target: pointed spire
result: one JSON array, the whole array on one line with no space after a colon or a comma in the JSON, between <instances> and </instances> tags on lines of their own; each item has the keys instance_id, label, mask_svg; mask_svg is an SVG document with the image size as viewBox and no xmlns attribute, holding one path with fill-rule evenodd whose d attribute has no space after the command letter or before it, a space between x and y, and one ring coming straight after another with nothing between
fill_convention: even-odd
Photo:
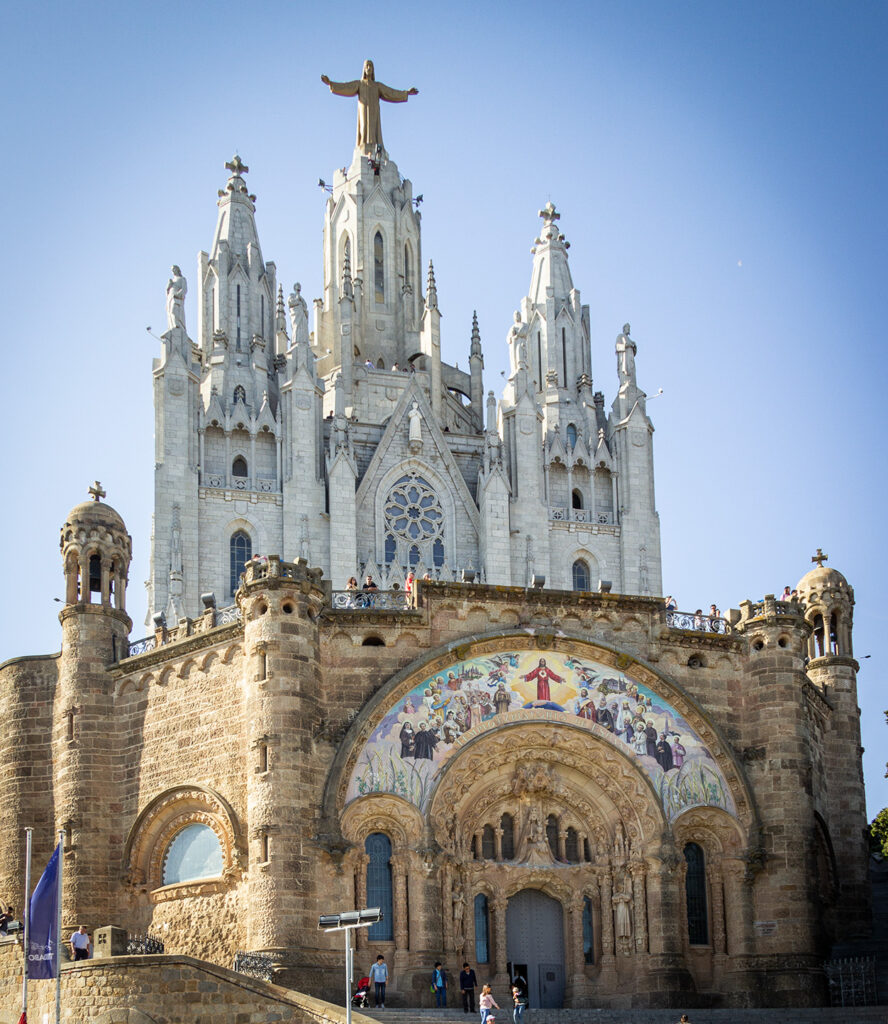
<instances>
[{"instance_id":1,"label":"pointed spire","mask_svg":"<svg viewBox=\"0 0 888 1024\"><path fill-rule=\"evenodd\" d=\"M430 309L437 309L438 304L437 293L434 269L432 260L430 258L429 263L427 285L426 306Z\"/></svg>"},{"instance_id":2,"label":"pointed spire","mask_svg":"<svg viewBox=\"0 0 888 1024\"><path fill-rule=\"evenodd\" d=\"M344 254L340 294L340 298L354 299L354 294L353 280L352 278L350 264L350 255L347 247Z\"/></svg>"},{"instance_id":3,"label":"pointed spire","mask_svg":"<svg viewBox=\"0 0 888 1024\"><path fill-rule=\"evenodd\" d=\"M481 356L482 354L480 334L477 315L477 311L473 311L473 317L470 356Z\"/></svg>"},{"instance_id":4,"label":"pointed spire","mask_svg":"<svg viewBox=\"0 0 888 1024\"><path fill-rule=\"evenodd\" d=\"M282 335L288 338L287 329L287 322L282 285L279 284L276 303L275 324L276 335Z\"/></svg>"}]
</instances>

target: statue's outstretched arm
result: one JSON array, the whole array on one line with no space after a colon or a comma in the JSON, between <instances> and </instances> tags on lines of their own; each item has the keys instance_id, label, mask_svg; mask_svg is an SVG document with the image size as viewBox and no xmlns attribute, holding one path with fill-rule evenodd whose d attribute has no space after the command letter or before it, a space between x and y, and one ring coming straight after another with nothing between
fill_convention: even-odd
<instances>
[{"instance_id":1,"label":"statue's outstretched arm","mask_svg":"<svg viewBox=\"0 0 888 1024\"><path fill-rule=\"evenodd\" d=\"M418 94L418 91L415 87L408 90L400 90L394 89L380 82L377 82L379 98L388 102L406 102L410 96Z\"/></svg>"},{"instance_id":2,"label":"statue's outstretched arm","mask_svg":"<svg viewBox=\"0 0 888 1024\"><path fill-rule=\"evenodd\" d=\"M360 80L355 80L347 82L339 82L331 81L326 75L322 75L321 79L323 83L328 85L332 93L345 96L354 96L359 92Z\"/></svg>"}]
</instances>

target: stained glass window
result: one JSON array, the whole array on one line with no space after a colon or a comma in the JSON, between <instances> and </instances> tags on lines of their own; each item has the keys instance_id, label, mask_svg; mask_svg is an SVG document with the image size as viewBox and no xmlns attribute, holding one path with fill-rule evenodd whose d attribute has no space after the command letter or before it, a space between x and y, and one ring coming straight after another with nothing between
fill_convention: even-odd
<instances>
[{"instance_id":1,"label":"stained glass window","mask_svg":"<svg viewBox=\"0 0 888 1024\"><path fill-rule=\"evenodd\" d=\"M693 945L708 945L708 920L704 852L697 843L688 843L683 850L687 866L686 875L686 896L689 942Z\"/></svg>"},{"instance_id":2,"label":"stained glass window","mask_svg":"<svg viewBox=\"0 0 888 1024\"><path fill-rule=\"evenodd\" d=\"M593 910L591 901L588 897L584 897L582 926L583 928L583 944L584 962L588 964L594 963L594 943L593 918L592 914Z\"/></svg>"},{"instance_id":3,"label":"stained glass window","mask_svg":"<svg viewBox=\"0 0 888 1024\"><path fill-rule=\"evenodd\" d=\"M237 531L230 539L230 592L232 596L238 589L241 574L244 570L245 564L252 556L252 547L250 537L243 531Z\"/></svg>"},{"instance_id":4,"label":"stained glass window","mask_svg":"<svg viewBox=\"0 0 888 1024\"><path fill-rule=\"evenodd\" d=\"M365 850L368 855L366 886L367 890L367 906L381 908L383 918L368 928L368 939L372 941L393 941L393 894L391 860L392 848L390 839L384 833L372 833L365 841Z\"/></svg>"},{"instance_id":5,"label":"stained glass window","mask_svg":"<svg viewBox=\"0 0 888 1024\"><path fill-rule=\"evenodd\" d=\"M444 531L444 512L435 490L423 477L412 474L401 477L392 487L384 504L385 555L387 563L396 562L415 566L421 563L427 566L443 566L445 558Z\"/></svg>"},{"instance_id":6,"label":"stained glass window","mask_svg":"<svg viewBox=\"0 0 888 1024\"><path fill-rule=\"evenodd\" d=\"M489 962L489 917L487 896L479 893L475 896L474 903L475 949L475 961L480 964Z\"/></svg>"}]
</instances>

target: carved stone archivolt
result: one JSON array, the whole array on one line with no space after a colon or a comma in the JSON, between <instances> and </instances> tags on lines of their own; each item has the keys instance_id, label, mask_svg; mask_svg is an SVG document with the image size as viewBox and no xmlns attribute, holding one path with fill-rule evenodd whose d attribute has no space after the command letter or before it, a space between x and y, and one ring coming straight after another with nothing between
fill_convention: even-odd
<instances>
[{"instance_id":1,"label":"carved stone archivolt","mask_svg":"<svg viewBox=\"0 0 888 1024\"><path fill-rule=\"evenodd\" d=\"M406 800L392 794L369 794L353 802L347 807L341 818L341 827L344 839L362 846L367 836L374 832L385 832L396 847L404 848L412 845L421 839L423 827L422 818L417 808Z\"/></svg>"},{"instance_id":2,"label":"carved stone archivolt","mask_svg":"<svg viewBox=\"0 0 888 1024\"><path fill-rule=\"evenodd\" d=\"M133 889L144 891L163 890L156 899L170 898L226 888L240 879L245 861L233 810L220 795L204 787L192 786L172 789L159 795L141 812L130 832L125 849L126 880ZM213 829L219 841L222 853L223 872L219 879L204 880L167 887L163 887L163 861L169 845L179 831L191 824L203 824Z\"/></svg>"}]
</instances>

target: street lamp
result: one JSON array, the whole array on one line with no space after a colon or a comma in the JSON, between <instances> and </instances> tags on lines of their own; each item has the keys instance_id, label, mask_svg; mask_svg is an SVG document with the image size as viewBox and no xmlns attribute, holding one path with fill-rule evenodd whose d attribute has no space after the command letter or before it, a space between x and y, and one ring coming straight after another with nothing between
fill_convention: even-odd
<instances>
[{"instance_id":1,"label":"street lamp","mask_svg":"<svg viewBox=\"0 0 888 1024\"><path fill-rule=\"evenodd\" d=\"M353 981L353 951L351 941L351 932L357 928L368 927L383 919L381 908L377 907L334 914L320 915L318 925L319 929L326 932L345 931L345 963L346 985L345 1003L347 1024L351 1024L351 988Z\"/></svg>"}]
</instances>

